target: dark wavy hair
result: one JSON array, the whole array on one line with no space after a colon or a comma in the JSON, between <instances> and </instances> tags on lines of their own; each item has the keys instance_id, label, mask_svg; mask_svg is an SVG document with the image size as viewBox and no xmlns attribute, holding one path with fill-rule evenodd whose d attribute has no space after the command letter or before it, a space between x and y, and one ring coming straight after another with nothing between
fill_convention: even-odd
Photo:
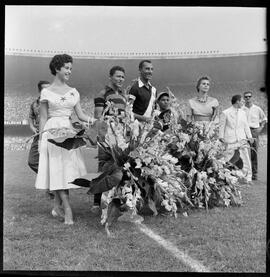
<instances>
[{"instance_id":1,"label":"dark wavy hair","mask_svg":"<svg viewBox=\"0 0 270 277\"><path fill-rule=\"evenodd\" d=\"M143 67L144 63L153 63L149 60L142 60L143 61L140 61L139 65L139 69L140 71Z\"/></svg>"},{"instance_id":2,"label":"dark wavy hair","mask_svg":"<svg viewBox=\"0 0 270 277\"><path fill-rule=\"evenodd\" d=\"M46 84L50 84L50 82L46 81L41 81L43 80L39 81L38 86L37 84L39 92L41 92L42 88L43 85Z\"/></svg>"},{"instance_id":3,"label":"dark wavy hair","mask_svg":"<svg viewBox=\"0 0 270 277\"><path fill-rule=\"evenodd\" d=\"M242 96L240 95L234 95L233 97L232 95L231 102L233 104L234 104L238 101L242 99Z\"/></svg>"},{"instance_id":4,"label":"dark wavy hair","mask_svg":"<svg viewBox=\"0 0 270 277\"><path fill-rule=\"evenodd\" d=\"M209 77L208 76L204 76L198 79L196 87L198 93L199 91L199 87L202 81L204 80L208 80L210 82L211 81Z\"/></svg>"},{"instance_id":5,"label":"dark wavy hair","mask_svg":"<svg viewBox=\"0 0 270 277\"><path fill-rule=\"evenodd\" d=\"M66 63L73 63L73 59L70 55L66 54L58 54L53 57L49 65L50 70L52 74L52 75L56 75L56 70L60 70L64 65Z\"/></svg>"},{"instance_id":6,"label":"dark wavy hair","mask_svg":"<svg viewBox=\"0 0 270 277\"><path fill-rule=\"evenodd\" d=\"M125 71L123 67L119 66L113 66L110 70L109 72L110 76L113 76L116 71L120 71L124 73L125 73Z\"/></svg>"}]
</instances>

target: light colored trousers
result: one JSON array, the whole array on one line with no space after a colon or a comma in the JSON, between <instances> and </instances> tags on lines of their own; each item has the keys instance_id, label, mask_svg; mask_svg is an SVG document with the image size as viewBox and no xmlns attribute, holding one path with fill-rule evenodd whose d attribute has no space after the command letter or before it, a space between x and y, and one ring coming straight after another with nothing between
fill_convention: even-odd
<instances>
[{"instance_id":1,"label":"light colored trousers","mask_svg":"<svg viewBox=\"0 0 270 277\"><path fill-rule=\"evenodd\" d=\"M250 153L249 144L246 143L244 146L243 142L235 142L237 143L232 143L227 145L228 155L226 155L226 160L230 160L234 154L233 148L234 149L236 149L240 147L239 151L241 159L242 159L243 163L243 168L242 170L245 177L247 181L252 181L252 168L251 164Z\"/></svg>"}]
</instances>

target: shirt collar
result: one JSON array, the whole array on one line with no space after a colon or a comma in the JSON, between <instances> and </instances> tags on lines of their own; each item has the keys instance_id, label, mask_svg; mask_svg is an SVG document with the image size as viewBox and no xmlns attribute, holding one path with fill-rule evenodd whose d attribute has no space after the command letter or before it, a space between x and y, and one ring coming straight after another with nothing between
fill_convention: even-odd
<instances>
[{"instance_id":1,"label":"shirt collar","mask_svg":"<svg viewBox=\"0 0 270 277\"><path fill-rule=\"evenodd\" d=\"M247 109L249 109L253 107L254 106L253 102L250 107L248 107L245 105L243 106Z\"/></svg>"},{"instance_id":2,"label":"shirt collar","mask_svg":"<svg viewBox=\"0 0 270 277\"><path fill-rule=\"evenodd\" d=\"M240 108L236 108L236 107L232 105L232 109L235 111L238 111L242 109L244 107Z\"/></svg>"},{"instance_id":3,"label":"shirt collar","mask_svg":"<svg viewBox=\"0 0 270 277\"><path fill-rule=\"evenodd\" d=\"M145 86L145 85L139 77L138 79L138 84L139 88L140 88L144 86ZM151 87L152 86L150 82L148 82L148 85Z\"/></svg>"}]
</instances>

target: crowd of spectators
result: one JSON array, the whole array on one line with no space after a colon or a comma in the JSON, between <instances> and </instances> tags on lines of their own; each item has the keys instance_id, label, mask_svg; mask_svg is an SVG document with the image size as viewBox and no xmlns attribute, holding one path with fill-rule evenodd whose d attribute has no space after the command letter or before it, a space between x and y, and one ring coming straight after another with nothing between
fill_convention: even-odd
<instances>
[{"instance_id":1,"label":"crowd of spectators","mask_svg":"<svg viewBox=\"0 0 270 277\"><path fill-rule=\"evenodd\" d=\"M267 93L261 91L263 84L257 82L243 81L238 82L216 83L212 80L212 84L210 94L218 100L220 104L220 110L223 110L230 106L230 100L233 94L241 94L245 91L249 90L253 91L254 103L256 103L265 111L266 115L268 114ZM9 93L5 93L4 116L5 124L27 124L30 105L38 95L35 93L26 95L19 92L15 93ZM186 101L193 95L196 96L196 91L194 82L189 84L168 84L171 90L180 101L180 104L185 112ZM88 114L93 115L94 107L93 98L86 95L81 95L81 104L84 111ZM163 87L156 87L159 90L166 89ZM91 96L96 94L94 92Z\"/></svg>"},{"instance_id":2,"label":"crowd of spectators","mask_svg":"<svg viewBox=\"0 0 270 277\"><path fill-rule=\"evenodd\" d=\"M212 80L211 95L218 99L220 106L220 110L223 110L229 106L230 106L230 100L232 95L241 94L245 91L249 90L253 91L254 103L259 105L265 112L267 117L268 111L267 95L263 88L263 84L252 82L239 82L229 83L231 82L223 83L216 83ZM24 95L18 92L18 93L5 93L4 116L5 124L27 124L28 122L29 108L31 104L37 96L36 94L29 95ZM196 95L195 85L193 84L168 84L171 90L180 101L180 105L185 112L186 102L192 95ZM29 143L24 143L27 139L26 137L14 136L9 136L5 135L4 140L4 148L10 150L24 150L29 148ZM88 114L93 115L94 107L93 97L81 95L81 101L82 109ZM266 145L265 139L261 139L260 145ZM76 116L72 116L72 121L76 121ZM159 90L165 88L158 88Z\"/></svg>"},{"instance_id":3,"label":"crowd of spectators","mask_svg":"<svg viewBox=\"0 0 270 277\"><path fill-rule=\"evenodd\" d=\"M35 99L38 95L25 95L27 96L19 94L16 95L12 94L12 95L5 94L4 105L4 124L28 124L29 109L31 104ZM82 96L81 101L81 105L83 110L88 114L93 115L94 105L93 100L86 96Z\"/></svg>"}]
</instances>

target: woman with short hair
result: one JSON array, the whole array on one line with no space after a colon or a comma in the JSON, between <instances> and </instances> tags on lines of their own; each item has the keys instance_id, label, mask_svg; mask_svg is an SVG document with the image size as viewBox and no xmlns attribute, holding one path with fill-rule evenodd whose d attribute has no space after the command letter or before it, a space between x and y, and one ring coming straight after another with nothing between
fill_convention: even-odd
<instances>
[{"instance_id":1,"label":"woman with short hair","mask_svg":"<svg viewBox=\"0 0 270 277\"><path fill-rule=\"evenodd\" d=\"M86 169L80 148L69 150L59 147L49 142L48 139L54 139L57 135L48 131L40 134L39 141L39 149L40 155L38 172L35 185L36 189L48 189L54 193L54 207L51 215L63 217L65 224L73 224L73 215L69 200L69 189L81 188L71 183L74 179L86 174ZM52 59L49 66L54 79L50 86L41 90L40 104L40 132L53 128L67 128L67 130L74 133L70 117L74 110L80 120L86 122L93 120L82 111L80 103L80 96L78 91L67 84L71 74L73 61L72 57L66 54L61 55L55 55ZM61 203L64 209L62 211Z\"/></svg>"},{"instance_id":2,"label":"woman with short hair","mask_svg":"<svg viewBox=\"0 0 270 277\"><path fill-rule=\"evenodd\" d=\"M196 88L198 93L198 95L188 100L188 104L187 117L188 120L199 122L202 121L207 122L214 121L217 115L218 109L219 104L217 99L208 95L208 92L210 88L210 78L206 76L202 76L197 82Z\"/></svg>"}]
</instances>

